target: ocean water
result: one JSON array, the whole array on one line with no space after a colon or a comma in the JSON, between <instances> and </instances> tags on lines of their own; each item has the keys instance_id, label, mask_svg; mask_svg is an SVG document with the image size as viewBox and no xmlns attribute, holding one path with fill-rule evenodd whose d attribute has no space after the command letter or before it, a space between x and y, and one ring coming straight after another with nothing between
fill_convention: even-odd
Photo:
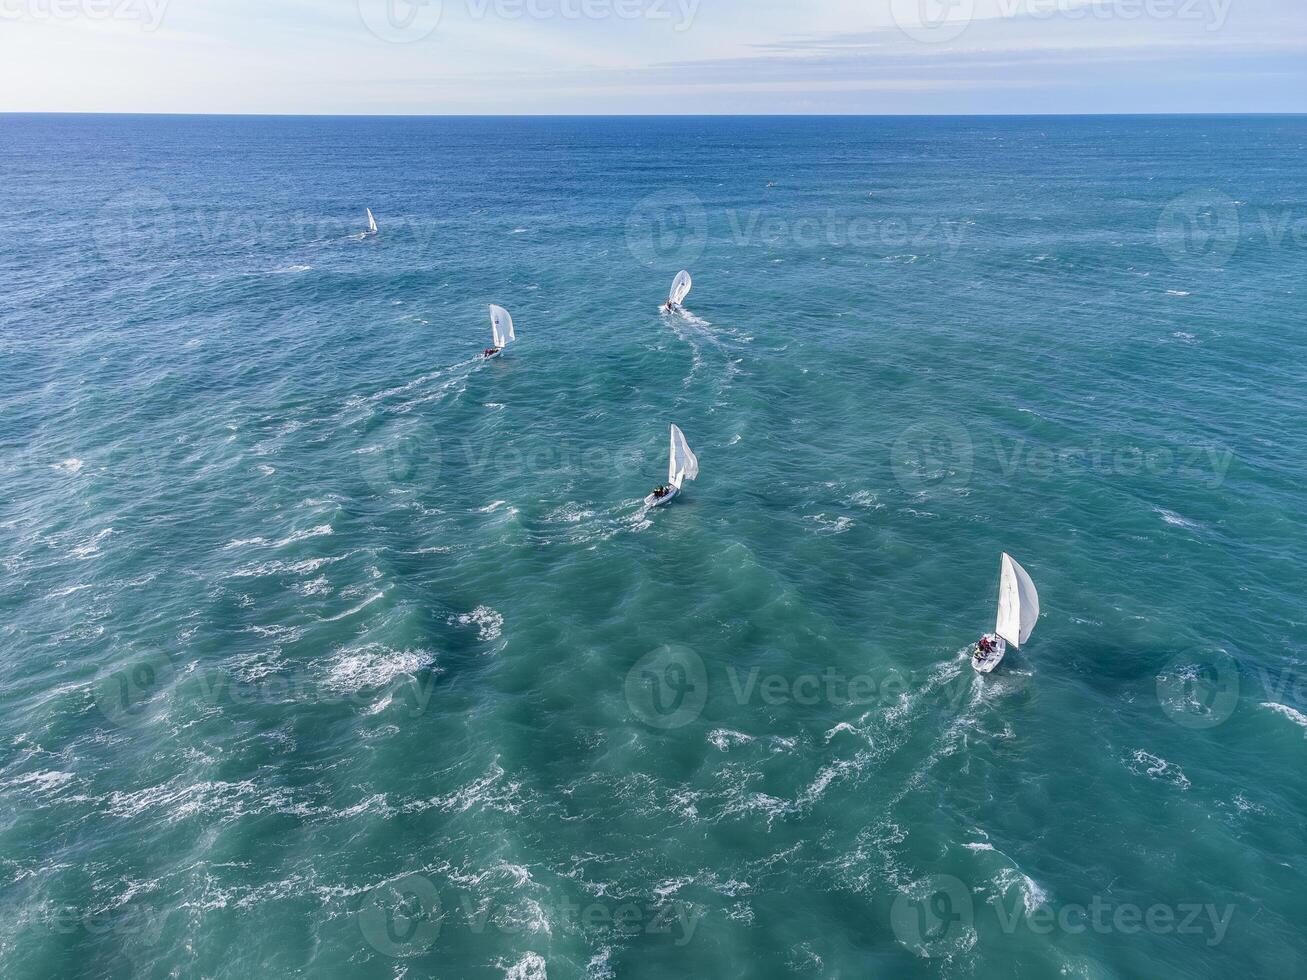
<instances>
[{"instance_id":1,"label":"ocean water","mask_svg":"<svg viewBox=\"0 0 1307 980\"><path fill-rule=\"evenodd\" d=\"M23 977L1024 977L1293 976L1307 970L1302 898L1307 861L1306 389L1307 119L1296 117L885 119L328 119L0 116L0 974ZM1040 587L1043 615L1029 643L989 678L974 675L965 648L992 624L1001 552L1015 555ZM664 477L670 421L699 453L702 474L672 506L643 514L640 499ZM519 342L488 363L490 302L513 311ZM696 277L682 317L657 309L681 267ZM382 230L363 238L365 206Z\"/></svg>"}]
</instances>

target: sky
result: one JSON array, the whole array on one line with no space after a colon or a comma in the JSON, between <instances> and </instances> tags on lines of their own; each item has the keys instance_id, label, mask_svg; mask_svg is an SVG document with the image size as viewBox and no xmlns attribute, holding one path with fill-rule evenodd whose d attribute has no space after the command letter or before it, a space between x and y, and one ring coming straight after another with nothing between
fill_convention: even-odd
<instances>
[{"instance_id":1,"label":"sky","mask_svg":"<svg viewBox=\"0 0 1307 980\"><path fill-rule=\"evenodd\" d=\"M0 0L0 111L393 114L691 114L1307 112L1307 0Z\"/></svg>"}]
</instances>

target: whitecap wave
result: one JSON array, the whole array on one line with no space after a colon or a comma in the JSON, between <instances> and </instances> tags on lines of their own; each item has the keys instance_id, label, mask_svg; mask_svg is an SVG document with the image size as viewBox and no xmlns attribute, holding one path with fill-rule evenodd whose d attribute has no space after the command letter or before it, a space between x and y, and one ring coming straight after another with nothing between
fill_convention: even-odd
<instances>
[{"instance_id":1,"label":"whitecap wave","mask_svg":"<svg viewBox=\"0 0 1307 980\"><path fill-rule=\"evenodd\" d=\"M359 647L347 648L339 652L328 668L326 683L331 689L344 693L353 693L364 690L382 688L402 676L410 676L434 665L436 658L433 652L421 649L397 650L379 643L371 643Z\"/></svg>"},{"instance_id":2,"label":"whitecap wave","mask_svg":"<svg viewBox=\"0 0 1307 980\"><path fill-rule=\"evenodd\" d=\"M1126 765L1132 772L1168 783L1182 790L1190 789L1191 782L1179 767L1156 755L1140 749L1134 751Z\"/></svg>"},{"instance_id":3,"label":"whitecap wave","mask_svg":"<svg viewBox=\"0 0 1307 980\"><path fill-rule=\"evenodd\" d=\"M450 624L467 627L475 625L478 630L478 639L485 643L498 639L502 634L504 620L502 615L488 606L483 605L477 607L471 612L449 617Z\"/></svg>"},{"instance_id":4,"label":"whitecap wave","mask_svg":"<svg viewBox=\"0 0 1307 980\"><path fill-rule=\"evenodd\" d=\"M504 980L547 980L546 961L537 953L528 951L515 963L508 967L505 973ZM503 966L502 962L498 965Z\"/></svg>"},{"instance_id":5,"label":"whitecap wave","mask_svg":"<svg viewBox=\"0 0 1307 980\"><path fill-rule=\"evenodd\" d=\"M1259 705L1262 707L1284 716L1300 727L1307 728L1307 715L1289 706L1278 703L1270 702L1266 702Z\"/></svg>"},{"instance_id":6,"label":"whitecap wave","mask_svg":"<svg viewBox=\"0 0 1307 980\"><path fill-rule=\"evenodd\" d=\"M1154 511L1161 516L1166 523L1173 526L1183 527L1189 529L1196 529L1200 527L1198 523L1183 517L1176 513L1167 509L1158 507L1153 507Z\"/></svg>"}]
</instances>

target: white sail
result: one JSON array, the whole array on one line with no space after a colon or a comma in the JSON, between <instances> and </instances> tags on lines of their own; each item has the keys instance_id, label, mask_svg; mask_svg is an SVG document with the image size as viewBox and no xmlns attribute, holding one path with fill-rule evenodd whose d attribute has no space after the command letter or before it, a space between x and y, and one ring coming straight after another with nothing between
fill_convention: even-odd
<instances>
[{"instance_id":1,"label":"white sail","mask_svg":"<svg viewBox=\"0 0 1307 980\"><path fill-rule=\"evenodd\" d=\"M378 231L378 226L374 216L369 207L367 209L368 227L370 234L376 234Z\"/></svg>"},{"instance_id":2,"label":"white sail","mask_svg":"<svg viewBox=\"0 0 1307 980\"><path fill-rule=\"evenodd\" d=\"M691 276L688 271L681 271L677 275L672 286L669 296L669 302L673 305L680 305L691 290L692 284Z\"/></svg>"},{"instance_id":3,"label":"white sail","mask_svg":"<svg viewBox=\"0 0 1307 980\"><path fill-rule=\"evenodd\" d=\"M1002 566L997 619L995 633L1018 649L1029 638L1039 617L1039 598L1033 582L1028 574L1018 563L1005 553L1002 557Z\"/></svg>"},{"instance_id":4,"label":"white sail","mask_svg":"<svg viewBox=\"0 0 1307 980\"><path fill-rule=\"evenodd\" d=\"M502 349L515 339L514 325L510 314L500 306L491 305L490 310L493 339L493 343L496 348Z\"/></svg>"},{"instance_id":5,"label":"white sail","mask_svg":"<svg viewBox=\"0 0 1307 980\"><path fill-rule=\"evenodd\" d=\"M677 425L672 424L671 431L669 474L669 483L679 490L685 480L694 480L698 477L699 467L697 457L689 447L684 435Z\"/></svg>"}]
</instances>

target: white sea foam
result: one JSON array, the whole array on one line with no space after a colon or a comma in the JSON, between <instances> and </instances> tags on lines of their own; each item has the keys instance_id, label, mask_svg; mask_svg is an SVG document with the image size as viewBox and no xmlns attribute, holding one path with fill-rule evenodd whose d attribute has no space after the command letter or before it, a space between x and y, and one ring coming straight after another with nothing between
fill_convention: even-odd
<instances>
[{"instance_id":1,"label":"white sea foam","mask_svg":"<svg viewBox=\"0 0 1307 980\"><path fill-rule=\"evenodd\" d=\"M51 468L57 471L74 475L80 472L83 468L85 464L83 460L76 458L70 458L64 460L59 463L51 465Z\"/></svg>"},{"instance_id":2,"label":"white sea foam","mask_svg":"<svg viewBox=\"0 0 1307 980\"><path fill-rule=\"evenodd\" d=\"M1014 868L1005 868L995 877L995 884L1000 892L1005 893L1015 886L1019 888L1027 916L1048 903L1048 894L1033 879Z\"/></svg>"},{"instance_id":3,"label":"white sea foam","mask_svg":"<svg viewBox=\"0 0 1307 980\"><path fill-rule=\"evenodd\" d=\"M332 590L326 576L320 576L307 582L300 583L295 586L296 591L305 596L329 594Z\"/></svg>"},{"instance_id":4,"label":"white sea foam","mask_svg":"<svg viewBox=\"0 0 1307 980\"><path fill-rule=\"evenodd\" d=\"M1179 767L1156 755L1138 748L1132 755L1126 766L1135 774L1145 774L1152 778L1169 783L1182 790L1188 790L1192 784Z\"/></svg>"},{"instance_id":5,"label":"white sea foam","mask_svg":"<svg viewBox=\"0 0 1307 980\"><path fill-rule=\"evenodd\" d=\"M330 524L323 524L308 529L297 531L274 543L274 547L282 547L308 539L324 536L329 536L334 533Z\"/></svg>"},{"instance_id":6,"label":"white sea foam","mask_svg":"<svg viewBox=\"0 0 1307 980\"><path fill-rule=\"evenodd\" d=\"M69 783L74 777L72 773L57 771L42 771L25 774L0 782L0 789L24 788L33 792L44 793L54 792Z\"/></svg>"},{"instance_id":7,"label":"white sea foam","mask_svg":"<svg viewBox=\"0 0 1307 980\"><path fill-rule=\"evenodd\" d=\"M72 554L75 558L84 559L92 558L101 553L100 543L115 532L111 526L102 530L96 534L87 542L73 549Z\"/></svg>"},{"instance_id":8,"label":"white sea foam","mask_svg":"<svg viewBox=\"0 0 1307 980\"><path fill-rule=\"evenodd\" d=\"M336 622L354 615L361 611L365 608L383 597L387 593L383 590L371 595L358 604L340 613L330 617L326 617L320 620L322 622Z\"/></svg>"},{"instance_id":9,"label":"white sea foam","mask_svg":"<svg viewBox=\"0 0 1307 980\"><path fill-rule=\"evenodd\" d=\"M843 516L830 517L823 513L812 515L807 515L805 519L817 525L820 529L819 533L839 534L848 531L855 525L850 518Z\"/></svg>"},{"instance_id":10,"label":"white sea foam","mask_svg":"<svg viewBox=\"0 0 1307 980\"><path fill-rule=\"evenodd\" d=\"M504 980L547 980L546 961L537 953L528 951L515 963L509 966L505 974Z\"/></svg>"},{"instance_id":11,"label":"white sea foam","mask_svg":"<svg viewBox=\"0 0 1307 980\"><path fill-rule=\"evenodd\" d=\"M359 647L347 648L339 652L329 667L326 682L334 690L348 693L384 687L399 677L414 674L433 665L436 658L432 652L421 649L397 650L378 643L371 643Z\"/></svg>"},{"instance_id":12,"label":"white sea foam","mask_svg":"<svg viewBox=\"0 0 1307 980\"><path fill-rule=\"evenodd\" d=\"M1191 529L1197 529L1200 525L1173 512L1164 508L1154 507L1154 511L1159 514L1166 523L1175 526Z\"/></svg>"},{"instance_id":13,"label":"white sea foam","mask_svg":"<svg viewBox=\"0 0 1307 980\"><path fill-rule=\"evenodd\" d=\"M266 539L260 536L257 536L252 538L238 539L231 540L224 545L224 550L229 550L235 548L245 547L253 545L262 545L267 543Z\"/></svg>"},{"instance_id":14,"label":"white sea foam","mask_svg":"<svg viewBox=\"0 0 1307 980\"><path fill-rule=\"evenodd\" d=\"M235 570L228 576L234 578L258 577L277 574L292 574L301 575L315 573L323 566L342 560L347 556L341 555L311 559L295 562L271 561Z\"/></svg>"},{"instance_id":15,"label":"white sea foam","mask_svg":"<svg viewBox=\"0 0 1307 980\"><path fill-rule=\"evenodd\" d=\"M1191 295L1191 293L1187 291L1175 290L1167 290L1167 295L1179 297L1185 297Z\"/></svg>"},{"instance_id":16,"label":"white sea foam","mask_svg":"<svg viewBox=\"0 0 1307 980\"><path fill-rule=\"evenodd\" d=\"M867 490L860 490L847 499L849 504L867 509L881 509L884 505L880 504L877 496L873 491Z\"/></svg>"},{"instance_id":17,"label":"white sea foam","mask_svg":"<svg viewBox=\"0 0 1307 980\"><path fill-rule=\"evenodd\" d=\"M404 812L422 812L433 809L443 812L463 812L477 808L515 815L521 811L521 783L505 779L505 770L496 762L488 772L471 783L449 794L407 803L402 807Z\"/></svg>"},{"instance_id":18,"label":"white sea foam","mask_svg":"<svg viewBox=\"0 0 1307 980\"><path fill-rule=\"evenodd\" d=\"M824 738L828 744L834 736L842 733L856 735L862 735L852 724L846 722L841 722L826 732Z\"/></svg>"},{"instance_id":19,"label":"white sea foam","mask_svg":"<svg viewBox=\"0 0 1307 980\"><path fill-rule=\"evenodd\" d=\"M1262 707L1282 715L1290 720L1302 728L1307 728L1307 715L1291 707L1279 703L1267 702L1260 705Z\"/></svg>"},{"instance_id":20,"label":"white sea foam","mask_svg":"<svg viewBox=\"0 0 1307 980\"><path fill-rule=\"evenodd\" d=\"M470 626L475 625L478 629L478 639L484 642L492 641L499 638L502 634L504 620L502 615L490 607L482 605L476 608L471 612L449 617L449 623L461 626Z\"/></svg>"},{"instance_id":21,"label":"white sea foam","mask_svg":"<svg viewBox=\"0 0 1307 980\"><path fill-rule=\"evenodd\" d=\"M612 951L611 947L603 947L587 963L585 976L586 980L614 980L616 973L609 961Z\"/></svg>"},{"instance_id":22,"label":"white sea foam","mask_svg":"<svg viewBox=\"0 0 1307 980\"><path fill-rule=\"evenodd\" d=\"M92 584L78 584L61 588L49 593L48 598L62 598L87 589L93 588Z\"/></svg>"},{"instance_id":23,"label":"white sea foam","mask_svg":"<svg viewBox=\"0 0 1307 980\"><path fill-rule=\"evenodd\" d=\"M724 729L718 729L709 733L707 737L709 742L721 751L725 752L734 747L748 744L754 741L753 737L740 732Z\"/></svg>"}]
</instances>

